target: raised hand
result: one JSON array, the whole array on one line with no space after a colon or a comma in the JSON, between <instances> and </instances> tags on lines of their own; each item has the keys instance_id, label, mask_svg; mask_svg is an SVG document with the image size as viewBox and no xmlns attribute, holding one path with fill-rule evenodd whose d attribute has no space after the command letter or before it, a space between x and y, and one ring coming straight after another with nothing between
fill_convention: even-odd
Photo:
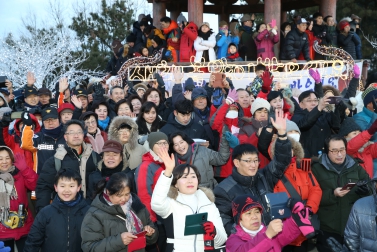
<instances>
[{"instance_id":1,"label":"raised hand","mask_svg":"<svg viewBox=\"0 0 377 252\"><path fill-rule=\"evenodd\" d=\"M164 172L165 176L170 177L175 166L175 158L173 154L172 154L169 156L168 150L162 147L159 147L160 149L158 156L159 156L162 161L163 161L165 166L165 170Z\"/></svg>"},{"instance_id":2,"label":"raised hand","mask_svg":"<svg viewBox=\"0 0 377 252\"><path fill-rule=\"evenodd\" d=\"M184 96L187 100L191 100L192 92L193 91L186 91L184 92Z\"/></svg>"},{"instance_id":3,"label":"raised hand","mask_svg":"<svg viewBox=\"0 0 377 252\"><path fill-rule=\"evenodd\" d=\"M68 84L68 79L65 77L63 77L59 79L59 91L60 93L64 93L65 90L68 89L69 83Z\"/></svg>"},{"instance_id":4,"label":"raised hand","mask_svg":"<svg viewBox=\"0 0 377 252\"><path fill-rule=\"evenodd\" d=\"M173 75L175 82L175 84L181 84L183 77L184 77L184 73L182 72L180 67L174 66L172 68Z\"/></svg>"},{"instance_id":5,"label":"raised hand","mask_svg":"<svg viewBox=\"0 0 377 252\"><path fill-rule=\"evenodd\" d=\"M270 72L268 71L264 71L261 78L262 78L263 82L262 88L262 92L267 93L271 91L271 85L274 77L270 75Z\"/></svg>"},{"instance_id":6,"label":"raised hand","mask_svg":"<svg viewBox=\"0 0 377 252\"><path fill-rule=\"evenodd\" d=\"M286 125L287 115L284 115L284 111L282 110L275 110L275 119L271 117L270 119L273 126L278 132L278 135L282 135L286 134Z\"/></svg>"},{"instance_id":7,"label":"raised hand","mask_svg":"<svg viewBox=\"0 0 377 252\"><path fill-rule=\"evenodd\" d=\"M230 89L227 96L226 101L228 105L229 105L237 101L238 101L238 94L236 90L237 89Z\"/></svg>"},{"instance_id":8,"label":"raised hand","mask_svg":"<svg viewBox=\"0 0 377 252\"><path fill-rule=\"evenodd\" d=\"M83 105L82 106L82 101L79 99L78 99L76 95L72 95L74 96L71 96L71 101L76 108L81 109Z\"/></svg>"},{"instance_id":9,"label":"raised hand","mask_svg":"<svg viewBox=\"0 0 377 252\"><path fill-rule=\"evenodd\" d=\"M32 86L36 81L36 79L34 73L29 71L27 74L27 84L28 86Z\"/></svg>"},{"instance_id":10,"label":"raised hand","mask_svg":"<svg viewBox=\"0 0 377 252\"><path fill-rule=\"evenodd\" d=\"M9 126L12 121L11 116L11 112L8 112L4 113L1 121L1 125L4 127L9 127Z\"/></svg>"},{"instance_id":11,"label":"raised hand","mask_svg":"<svg viewBox=\"0 0 377 252\"><path fill-rule=\"evenodd\" d=\"M14 161L15 159L14 163L15 167L19 169L21 171L22 171L28 168L28 165L27 165L25 156L19 153L16 153L14 156Z\"/></svg>"}]
</instances>

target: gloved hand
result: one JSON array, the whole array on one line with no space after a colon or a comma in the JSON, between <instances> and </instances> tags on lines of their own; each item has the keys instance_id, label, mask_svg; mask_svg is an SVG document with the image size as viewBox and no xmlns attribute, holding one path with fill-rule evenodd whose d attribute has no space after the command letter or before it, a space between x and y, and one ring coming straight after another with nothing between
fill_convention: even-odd
<instances>
[{"instance_id":1,"label":"gloved hand","mask_svg":"<svg viewBox=\"0 0 377 252\"><path fill-rule=\"evenodd\" d=\"M93 86L94 90L94 92L93 99L96 100L102 100L103 98L103 94L104 96L105 91L101 83L98 83Z\"/></svg>"},{"instance_id":2,"label":"gloved hand","mask_svg":"<svg viewBox=\"0 0 377 252\"><path fill-rule=\"evenodd\" d=\"M216 235L216 229L214 225L211 221L206 221L208 222L203 223L203 227L205 231L205 234L203 235L204 241L204 250L214 250L214 238Z\"/></svg>"},{"instance_id":3,"label":"gloved hand","mask_svg":"<svg viewBox=\"0 0 377 252\"><path fill-rule=\"evenodd\" d=\"M303 235L306 236L307 239L310 239L314 237L315 235L315 230L311 223L309 219L309 208L304 208L302 211L298 212L296 212L292 211L292 218L300 230Z\"/></svg>"},{"instance_id":4,"label":"gloved hand","mask_svg":"<svg viewBox=\"0 0 377 252\"><path fill-rule=\"evenodd\" d=\"M304 204L300 201L294 198L289 198L287 204L287 206L291 209L292 213L297 213L301 211L305 208Z\"/></svg>"},{"instance_id":5,"label":"gloved hand","mask_svg":"<svg viewBox=\"0 0 377 252\"><path fill-rule=\"evenodd\" d=\"M32 126L32 122L33 123L31 118L28 112L23 112L21 115L21 119L24 125L31 126Z\"/></svg>"},{"instance_id":6,"label":"gloved hand","mask_svg":"<svg viewBox=\"0 0 377 252\"><path fill-rule=\"evenodd\" d=\"M233 149L237 146L239 145L239 139L230 132L228 131L227 130L224 134L225 137L228 142L230 147Z\"/></svg>"},{"instance_id":7,"label":"gloved hand","mask_svg":"<svg viewBox=\"0 0 377 252\"><path fill-rule=\"evenodd\" d=\"M370 135L374 135L377 131L377 120L375 120L369 128L368 130L367 128L367 130Z\"/></svg>"},{"instance_id":8,"label":"gloved hand","mask_svg":"<svg viewBox=\"0 0 377 252\"><path fill-rule=\"evenodd\" d=\"M370 194L370 192L368 187L367 184L363 184L361 185L357 185L357 189L356 189L355 193L361 196L371 195Z\"/></svg>"},{"instance_id":9,"label":"gloved hand","mask_svg":"<svg viewBox=\"0 0 377 252\"><path fill-rule=\"evenodd\" d=\"M0 252L10 252L11 250L11 248L9 247L4 247L4 242L0 241Z\"/></svg>"},{"instance_id":10,"label":"gloved hand","mask_svg":"<svg viewBox=\"0 0 377 252\"><path fill-rule=\"evenodd\" d=\"M16 153L14 156L14 166L20 170L21 171L22 171L28 168L28 166L26 162L25 156L20 154L21 153Z\"/></svg>"},{"instance_id":11,"label":"gloved hand","mask_svg":"<svg viewBox=\"0 0 377 252\"><path fill-rule=\"evenodd\" d=\"M165 84L163 80L163 79L159 73L155 73L154 76L154 77L157 81L159 87L162 88L166 85Z\"/></svg>"},{"instance_id":12,"label":"gloved hand","mask_svg":"<svg viewBox=\"0 0 377 252\"><path fill-rule=\"evenodd\" d=\"M261 78L262 78L263 83L262 88L261 87L262 92L267 93L271 91L271 85L274 77L272 76L270 76L270 72L268 71L264 71L264 73L263 73Z\"/></svg>"},{"instance_id":13,"label":"gloved hand","mask_svg":"<svg viewBox=\"0 0 377 252\"><path fill-rule=\"evenodd\" d=\"M354 74L354 78L357 78L357 80L360 76L360 72L361 74L360 69L357 64L354 64L353 69Z\"/></svg>"},{"instance_id":14,"label":"gloved hand","mask_svg":"<svg viewBox=\"0 0 377 252\"><path fill-rule=\"evenodd\" d=\"M315 82L315 84L320 84L321 82L321 76L317 69L315 69L315 70L311 68L310 70L309 68L309 73L314 80Z\"/></svg>"},{"instance_id":15,"label":"gloved hand","mask_svg":"<svg viewBox=\"0 0 377 252\"><path fill-rule=\"evenodd\" d=\"M11 117L11 113L13 112L7 112L3 114L3 119L2 117L1 123L2 127L9 127L9 123L10 124L12 120Z\"/></svg>"},{"instance_id":16,"label":"gloved hand","mask_svg":"<svg viewBox=\"0 0 377 252\"><path fill-rule=\"evenodd\" d=\"M236 90L234 89L230 89L227 96L226 101L227 101L231 104L237 101L238 99L238 95Z\"/></svg>"}]
</instances>

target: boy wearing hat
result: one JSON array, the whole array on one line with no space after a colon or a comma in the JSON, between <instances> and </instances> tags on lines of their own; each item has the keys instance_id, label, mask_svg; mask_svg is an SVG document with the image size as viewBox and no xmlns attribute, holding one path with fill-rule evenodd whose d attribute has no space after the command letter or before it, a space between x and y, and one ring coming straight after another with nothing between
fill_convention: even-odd
<instances>
[{"instance_id":1,"label":"boy wearing hat","mask_svg":"<svg viewBox=\"0 0 377 252\"><path fill-rule=\"evenodd\" d=\"M229 61L241 61L243 60L239 55L237 47L238 46L234 43L230 43L228 47L227 53L226 55L226 59Z\"/></svg>"},{"instance_id":2,"label":"boy wearing hat","mask_svg":"<svg viewBox=\"0 0 377 252\"><path fill-rule=\"evenodd\" d=\"M257 59L257 51L255 42L253 36L254 14L251 16L247 14L246 14L241 18L241 22L242 26L239 29L239 35L240 39L239 44L239 50L240 56L243 60L248 61L253 61Z\"/></svg>"},{"instance_id":3,"label":"boy wearing hat","mask_svg":"<svg viewBox=\"0 0 377 252\"><path fill-rule=\"evenodd\" d=\"M50 104L50 100L52 97L51 91L47 88L40 88L38 91L39 100L42 106Z\"/></svg>"},{"instance_id":4,"label":"boy wearing hat","mask_svg":"<svg viewBox=\"0 0 377 252\"><path fill-rule=\"evenodd\" d=\"M63 104L59 106L58 111L59 118L61 123L64 124L68 122L68 121L72 119L75 108L72 104L68 103L63 103Z\"/></svg>"},{"instance_id":5,"label":"boy wearing hat","mask_svg":"<svg viewBox=\"0 0 377 252\"><path fill-rule=\"evenodd\" d=\"M228 49L231 43L235 45L236 47L239 43L239 37L237 36L233 36L229 31L228 23L225 21L220 21L219 24L219 32L216 36L216 44L218 48L217 51L217 59L219 59L227 57L228 51Z\"/></svg>"},{"instance_id":6,"label":"boy wearing hat","mask_svg":"<svg viewBox=\"0 0 377 252\"><path fill-rule=\"evenodd\" d=\"M27 111L38 106L39 102L38 90L34 87L25 87L24 92L24 107Z\"/></svg>"}]
</instances>

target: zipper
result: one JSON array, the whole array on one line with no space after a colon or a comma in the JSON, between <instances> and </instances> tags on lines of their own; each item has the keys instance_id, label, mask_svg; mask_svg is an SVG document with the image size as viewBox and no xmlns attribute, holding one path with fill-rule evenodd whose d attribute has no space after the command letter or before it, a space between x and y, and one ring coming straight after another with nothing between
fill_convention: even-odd
<instances>
[{"instance_id":1,"label":"zipper","mask_svg":"<svg viewBox=\"0 0 377 252\"><path fill-rule=\"evenodd\" d=\"M70 210L68 207L68 221L67 236L67 252L69 252L70 245L69 240L70 242L70 228L69 230L70 224L70 217L69 219L70 214Z\"/></svg>"}]
</instances>

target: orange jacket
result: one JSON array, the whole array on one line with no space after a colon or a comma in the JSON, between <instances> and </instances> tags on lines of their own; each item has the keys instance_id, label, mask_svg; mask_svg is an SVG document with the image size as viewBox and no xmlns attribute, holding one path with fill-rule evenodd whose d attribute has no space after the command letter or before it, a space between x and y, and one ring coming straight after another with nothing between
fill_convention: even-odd
<instances>
[{"instance_id":1,"label":"orange jacket","mask_svg":"<svg viewBox=\"0 0 377 252\"><path fill-rule=\"evenodd\" d=\"M165 40L165 36L163 35L161 30L156 28L154 29L153 30L154 35L159 37L163 40ZM146 47L148 48L152 46L152 40L151 38L147 38Z\"/></svg>"}]
</instances>

